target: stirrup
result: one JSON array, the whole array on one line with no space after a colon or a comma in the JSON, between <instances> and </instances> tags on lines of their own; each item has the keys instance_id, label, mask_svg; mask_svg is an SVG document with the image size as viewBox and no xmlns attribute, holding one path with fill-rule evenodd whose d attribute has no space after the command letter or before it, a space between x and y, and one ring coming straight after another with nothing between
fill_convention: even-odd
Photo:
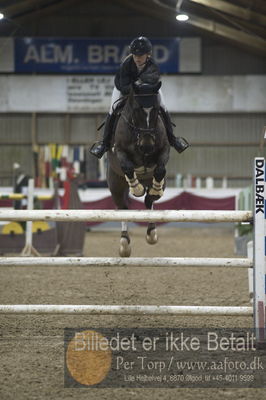
<instances>
[{"instance_id":1,"label":"stirrup","mask_svg":"<svg viewBox=\"0 0 266 400\"><path fill-rule=\"evenodd\" d=\"M90 149L90 153L99 159L102 158L103 154L108 150L108 147L103 143L105 142L95 142Z\"/></svg>"},{"instance_id":2,"label":"stirrup","mask_svg":"<svg viewBox=\"0 0 266 400\"><path fill-rule=\"evenodd\" d=\"M182 137L175 137L175 141L174 139L172 145L179 153L181 153L187 149L190 146L188 142Z\"/></svg>"}]
</instances>

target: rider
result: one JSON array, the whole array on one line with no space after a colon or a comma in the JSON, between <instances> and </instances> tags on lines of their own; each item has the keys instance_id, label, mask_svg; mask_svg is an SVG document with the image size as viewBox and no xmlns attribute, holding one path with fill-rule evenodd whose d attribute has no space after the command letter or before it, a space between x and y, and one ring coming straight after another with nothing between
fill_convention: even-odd
<instances>
[{"instance_id":1,"label":"rider","mask_svg":"<svg viewBox=\"0 0 266 400\"><path fill-rule=\"evenodd\" d=\"M98 158L101 158L106 151L109 150L114 124L116 116L113 112L121 95L125 96L129 94L132 82L154 84L158 82L160 77L159 69L155 62L151 57L152 45L148 38L141 36L134 39L129 46L130 53L121 65L115 76L115 86L113 91L110 110L106 120L104 129L103 140L96 145L93 145L89 152ZM175 137L169 114L166 108L161 90L159 90L159 96L162 115L166 129L169 143L172 146L180 153L190 146L188 143L183 137Z\"/></svg>"}]
</instances>

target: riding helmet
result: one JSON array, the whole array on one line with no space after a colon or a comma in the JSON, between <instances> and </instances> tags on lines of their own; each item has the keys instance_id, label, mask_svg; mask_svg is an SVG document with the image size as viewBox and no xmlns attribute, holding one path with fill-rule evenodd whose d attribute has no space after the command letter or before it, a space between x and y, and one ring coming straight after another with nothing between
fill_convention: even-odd
<instances>
[{"instance_id":1,"label":"riding helmet","mask_svg":"<svg viewBox=\"0 0 266 400\"><path fill-rule=\"evenodd\" d=\"M151 53L152 49L152 45L149 39L143 36L141 36L139 37L134 39L131 43L129 47L130 51L132 54L141 56L142 55Z\"/></svg>"}]
</instances>

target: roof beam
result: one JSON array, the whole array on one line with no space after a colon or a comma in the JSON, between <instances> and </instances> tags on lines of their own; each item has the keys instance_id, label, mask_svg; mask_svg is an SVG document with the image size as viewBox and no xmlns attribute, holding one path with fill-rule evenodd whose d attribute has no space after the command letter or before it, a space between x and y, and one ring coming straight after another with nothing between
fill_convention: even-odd
<instances>
[{"instance_id":1,"label":"roof beam","mask_svg":"<svg viewBox=\"0 0 266 400\"><path fill-rule=\"evenodd\" d=\"M27 22L35 21L45 16L53 14L63 8L67 8L69 6L76 5L76 4L81 2L85 2L87 0L57 0L59 1L50 5L48 4L45 8L45 4L42 8L37 9L33 9L29 10L29 12L19 16L13 18L14 21L19 24Z\"/></svg>"},{"instance_id":2,"label":"roof beam","mask_svg":"<svg viewBox=\"0 0 266 400\"><path fill-rule=\"evenodd\" d=\"M191 2L203 5L207 7L212 8L225 13L235 16L235 17L243 19L249 21L251 20L255 22L265 26L266 24L266 16L250 10L250 9L237 6L226 1L220 0L188 0Z\"/></svg>"},{"instance_id":3,"label":"roof beam","mask_svg":"<svg viewBox=\"0 0 266 400\"><path fill-rule=\"evenodd\" d=\"M260 25L252 23L247 21L241 20L241 21L236 19L233 17L228 17L228 22L230 22L241 30L241 29L247 33L248 33L259 36L262 38L266 38L266 29Z\"/></svg>"},{"instance_id":4,"label":"roof beam","mask_svg":"<svg viewBox=\"0 0 266 400\"><path fill-rule=\"evenodd\" d=\"M186 23L191 25L204 31L222 38L230 40L230 42L240 47L255 51L258 55L266 55L266 40L241 31L223 24L219 23L203 18L192 15L189 12L190 18ZM135 0L135 2L127 1L127 5L131 8L144 13L151 17L153 16L161 20L166 21L170 23L173 16L175 12L175 9L167 11L166 9L159 8L147 6L142 3L140 4ZM125 4L125 0L116 0L117 3ZM173 23L177 22L173 18Z\"/></svg>"},{"instance_id":5,"label":"roof beam","mask_svg":"<svg viewBox=\"0 0 266 400\"><path fill-rule=\"evenodd\" d=\"M252 9L256 8L256 12L265 11L266 11L266 7L265 0L237 0L237 2L242 4L244 7Z\"/></svg>"},{"instance_id":6,"label":"roof beam","mask_svg":"<svg viewBox=\"0 0 266 400\"><path fill-rule=\"evenodd\" d=\"M46 0L28 0L24 1L7 6L3 9L4 14L9 18L10 18L18 14L23 13L29 11L31 12L36 10L37 11L42 5L46 7L49 6L49 5Z\"/></svg>"},{"instance_id":7,"label":"roof beam","mask_svg":"<svg viewBox=\"0 0 266 400\"><path fill-rule=\"evenodd\" d=\"M190 18L185 22L194 26L226 39L230 39L230 41L243 47L247 47L254 50L262 55L266 56L266 40L246 33L236 29L227 26L220 23L196 16L190 14Z\"/></svg>"},{"instance_id":8,"label":"roof beam","mask_svg":"<svg viewBox=\"0 0 266 400\"><path fill-rule=\"evenodd\" d=\"M142 0L143 1L139 2L136 0L133 2L130 0L124 1L126 0L115 0L115 2L123 6L123 7L127 7L142 13L145 15L149 16L150 18L154 17L160 20L168 21L169 23L169 15L166 15L164 10L163 13L160 6L160 8L157 6L153 4L146 4L149 2L145 2ZM175 22L174 19L173 22Z\"/></svg>"}]
</instances>

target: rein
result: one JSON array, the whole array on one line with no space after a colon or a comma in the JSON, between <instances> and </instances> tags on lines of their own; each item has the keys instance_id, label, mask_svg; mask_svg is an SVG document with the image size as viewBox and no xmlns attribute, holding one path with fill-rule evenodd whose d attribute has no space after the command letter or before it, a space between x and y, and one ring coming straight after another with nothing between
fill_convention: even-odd
<instances>
[{"instance_id":1,"label":"rein","mask_svg":"<svg viewBox=\"0 0 266 400\"><path fill-rule=\"evenodd\" d=\"M114 113L116 112L116 108L120 104L124 101L126 101L128 98L128 96L123 96L121 97L120 97L113 103L112 108L112 112ZM116 107L115 107L114 107L116 103L118 103L116 106Z\"/></svg>"},{"instance_id":2,"label":"rein","mask_svg":"<svg viewBox=\"0 0 266 400\"><path fill-rule=\"evenodd\" d=\"M121 116L131 129L137 132L148 133L146 134L155 132L156 126L156 124L154 128L145 128L137 127L132 119L133 123L130 122L122 112L121 115ZM158 111L157 118L158 119L159 112Z\"/></svg>"}]
</instances>

